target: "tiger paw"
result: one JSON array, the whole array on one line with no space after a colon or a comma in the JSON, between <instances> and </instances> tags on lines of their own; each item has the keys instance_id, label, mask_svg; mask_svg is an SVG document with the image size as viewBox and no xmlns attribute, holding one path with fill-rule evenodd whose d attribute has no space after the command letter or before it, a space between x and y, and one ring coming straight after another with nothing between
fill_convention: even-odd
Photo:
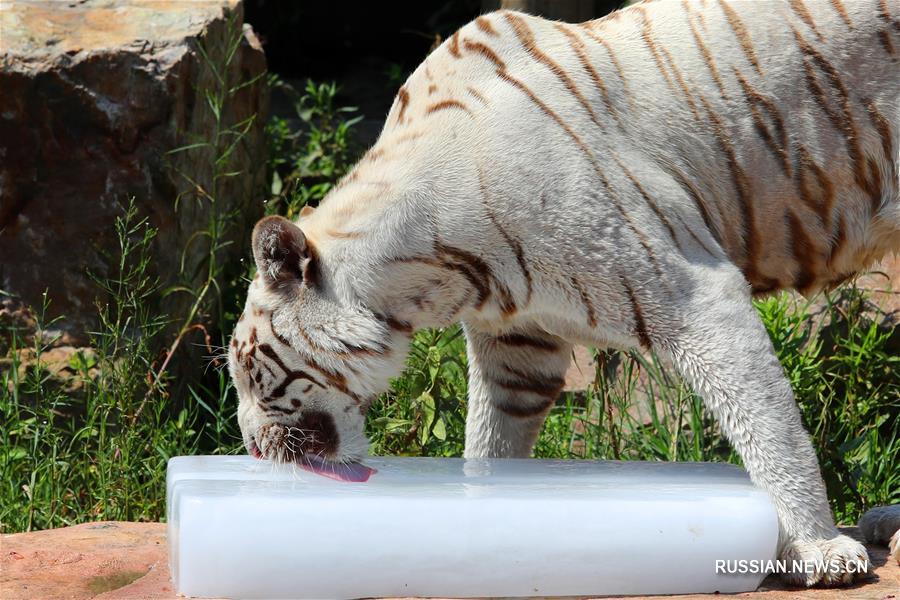
<instances>
[{"instance_id":1,"label":"tiger paw","mask_svg":"<svg viewBox=\"0 0 900 600\"><path fill-rule=\"evenodd\" d=\"M782 552L781 558L787 562L783 577L791 585L810 587L815 585L830 586L846 585L866 575L869 567L869 557L864 545L847 535L838 535L830 539L822 539L809 542L792 542Z\"/></svg>"}]
</instances>

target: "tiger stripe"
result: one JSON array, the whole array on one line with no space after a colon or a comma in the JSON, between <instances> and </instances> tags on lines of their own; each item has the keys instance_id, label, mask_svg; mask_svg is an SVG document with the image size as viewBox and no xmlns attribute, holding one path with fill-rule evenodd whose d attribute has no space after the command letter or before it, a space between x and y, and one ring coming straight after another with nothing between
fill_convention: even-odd
<instances>
[{"instance_id":1,"label":"tiger stripe","mask_svg":"<svg viewBox=\"0 0 900 600\"><path fill-rule=\"evenodd\" d=\"M642 308L638 302L633 289L627 280L625 276L620 274L620 280L625 290L633 314L634 326L634 334L637 338L641 347L647 350L651 349L652 343L647 328Z\"/></svg>"},{"instance_id":2,"label":"tiger stripe","mask_svg":"<svg viewBox=\"0 0 900 600\"><path fill-rule=\"evenodd\" d=\"M796 144L797 164L796 182L801 201L812 211L817 214L826 230L831 227L833 205L835 198L835 191L834 186L824 169L818 165L805 146L799 142ZM811 189L809 177L810 173L818 189Z\"/></svg>"},{"instance_id":3,"label":"tiger stripe","mask_svg":"<svg viewBox=\"0 0 900 600\"><path fill-rule=\"evenodd\" d=\"M551 402L555 400L564 384L564 378L557 376L552 376L527 373L505 364L505 370L515 378L496 378L492 379L497 385L509 391L516 392L526 392L551 399Z\"/></svg>"},{"instance_id":4,"label":"tiger stripe","mask_svg":"<svg viewBox=\"0 0 900 600\"><path fill-rule=\"evenodd\" d=\"M671 70L672 70L676 80L695 119L699 122L701 119L689 87L675 61L668 49L663 46L662 50Z\"/></svg>"},{"instance_id":5,"label":"tiger stripe","mask_svg":"<svg viewBox=\"0 0 900 600\"><path fill-rule=\"evenodd\" d=\"M484 16L480 16L475 19L475 24L480 30L486 34L495 37L500 35L495 28L494 28L489 19Z\"/></svg>"},{"instance_id":6,"label":"tiger stripe","mask_svg":"<svg viewBox=\"0 0 900 600\"><path fill-rule=\"evenodd\" d=\"M708 209L707 204L698 188L688 179L686 175L673 165L663 165L664 170L671 176L686 193L688 197L692 200L698 211L707 229L719 245L722 246L723 242L712 220ZM724 217L721 210L717 209L724 223Z\"/></svg>"},{"instance_id":7,"label":"tiger stripe","mask_svg":"<svg viewBox=\"0 0 900 600\"><path fill-rule=\"evenodd\" d=\"M830 0L831 4L838 13L849 29L852 30L854 29L854 25L850 18L849 14L846 8L841 0Z\"/></svg>"},{"instance_id":8,"label":"tiger stripe","mask_svg":"<svg viewBox=\"0 0 900 600\"><path fill-rule=\"evenodd\" d=\"M790 0L789 5L790 7L805 24L810 28L820 41L824 41L825 39L816 25L812 16L803 1L804 0Z\"/></svg>"},{"instance_id":9,"label":"tiger stripe","mask_svg":"<svg viewBox=\"0 0 900 600\"><path fill-rule=\"evenodd\" d=\"M637 12L641 15L642 19L641 39L650 52L659 71L667 85L674 95L678 93L672 80L663 62L662 56L653 37L649 19L643 9L638 8Z\"/></svg>"},{"instance_id":10,"label":"tiger stripe","mask_svg":"<svg viewBox=\"0 0 900 600\"><path fill-rule=\"evenodd\" d=\"M745 276L752 285L766 289L773 283L771 279L763 276L759 271L757 264L760 247L753 200L748 177L740 165L736 154L721 118L715 113L705 98L701 94L700 98L709 116L714 132L715 137L726 159L732 180L742 212L743 220L745 254L742 261Z\"/></svg>"},{"instance_id":11,"label":"tiger stripe","mask_svg":"<svg viewBox=\"0 0 900 600\"><path fill-rule=\"evenodd\" d=\"M605 129L598 119L596 114L571 77L561 65L552 59L538 47L532 31L523 18L507 11L504 16L525 50L532 58L546 66L560 81L575 98L588 114L594 124L600 128Z\"/></svg>"},{"instance_id":12,"label":"tiger stripe","mask_svg":"<svg viewBox=\"0 0 900 600\"><path fill-rule=\"evenodd\" d=\"M627 167L616 154L611 154L613 159L638 192L666 229L680 251L683 251L677 236L670 223L657 204Z\"/></svg>"},{"instance_id":13,"label":"tiger stripe","mask_svg":"<svg viewBox=\"0 0 900 600\"><path fill-rule=\"evenodd\" d=\"M833 265L837 262L837 259L840 255L847 241L846 222L843 213L839 211L836 225L836 229L833 241L827 262L829 269L833 269Z\"/></svg>"},{"instance_id":14,"label":"tiger stripe","mask_svg":"<svg viewBox=\"0 0 900 600\"><path fill-rule=\"evenodd\" d=\"M276 399L284 396L288 386L295 381L300 380L307 380L311 383L325 389L326 386L320 382L308 373L301 370L292 370L286 365L276 351L268 344L260 344L258 347L261 353L278 365L285 375L281 382L269 393L269 399Z\"/></svg>"},{"instance_id":15,"label":"tiger stripe","mask_svg":"<svg viewBox=\"0 0 900 600\"><path fill-rule=\"evenodd\" d=\"M461 110L468 114L469 117L474 117L472 111L463 103L457 100L445 100L429 105L426 109L426 114L432 114L439 111L450 109L454 109Z\"/></svg>"},{"instance_id":16,"label":"tiger stripe","mask_svg":"<svg viewBox=\"0 0 900 600\"><path fill-rule=\"evenodd\" d=\"M466 87L467 92L475 98L482 104L489 107L490 103L486 97L476 89L470 85Z\"/></svg>"},{"instance_id":17,"label":"tiger stripe","mask_svg":"<svg viewBox=\"0 0 900 600\"><path fill-rule=\"evenodd\" d=\"M664 279L662 271L653 252L650 247L648 239L636 226L617 198L606 177L602 171L596 158L585 143L558 114L539 98L525 83L509 74L504 63L490 48L478 42L463 41L464 47L469 48L492 61L497 65L497 75L502 79L525 93L534 104L545 114L556 122L572 139L590 162L601 183L606 190L612 203L646 251L651 265L659 278Z\"/></svg>"},{"instance_id":18,"label":"tiger stripe","mask_svg":"<svg viewBox=\"0 0 900 600\"><path fill-rule=\"evenodd\" d=\"M525 259L524 250L521 243L506 230L499 222L496 216L489 206L491 206L488 200L488 188L483 170L480 166L478 167L478 174L481 193L481 199L486 212L493 225L510 248L515 257L524 279L526 283L526 296L525 303L526 307L530 303L533 291L533 282L532 275Z\"/></svg>"},{"instance_id":19,"label":"tiger stripe","mask_svg":"<svg viewBox=\"0 0 900 600\"><path fill-rule=\"evenodd\" d=\"M519 347L526 347L531 349L542 350L550 352L558 352L560 348L558 344L546 338L533 337L522 333L508 333L496 337L497 342L508 346Z\"/></svg>"},{"instance_id":20,"label":"tiger stripe","mask_svg":"<svg viewBox=\"0 0 900 600\"><path fill-rule=\"evenodd\" d=\"M691 17L693 13L688 0L683 0L683 6L686 13L688 23L695 43L723 99L728 99L728 95L718 70L716 61L709 47L703 40L694 22ZM705 24L703 14L697 14L701 24Z\"/></svg>"},{"instance_id":21,"label":"tiger stripe","mask_svg":"<svg viewBox=\"0 0 900 600\"><path fill-rule=\"evenodd\" d=\"M878 132L881 142L885 160L890 163L894 157L892 146L890 123L879 110L875 102L869 98L863 98L862 102L866 109L872 126Z\"/></svg>"},{"instance_id":22,"label":"tiger stripe","mask_svg":"<svg viewBox=\"0 0 900 600\"><path fill-rule=\"evenodd\" d=\"M584 42L567 26L561 23L554 23L555 27L566 36L573 51L578 57L584 70L588 73L598 89L605 106L617 121L619 121L619 115L612 102L609 96L608 90L601 76L591 62L587 55Z\"/></svg>"},{"instance_id":23,"label":"tiger stripe","mask_svg":"<svg viewBox=\"0 0 900 600\"><path fill-rule=\"evenodd\" d=\"M457 261L455 264L460 267L463 273L467 275L471 281L481 278L481 286L487 289L490 295L492 285L496 288L496 292L499 297L499 304L502 314L509 315L516 312L517 308L510 291L503 282L496 278L490 266L481 258L467 251L435 241L435 248L438 254L443 254L445 265L454 264L447 256Z\"/></svg>"},{"instance_id":24,"label":"tiger stripe","mask_svg":"<svg viewBox=\"0 0 900 600\"><path fill-rule=\"evenodd\" d=\"M806 293L815 281L816 277L816 264L815 257L818 251L812 238L806 233L801 220L794 211L789 209L786 214L790 236L791 251L798 268L794 278L793 286L802 293Z\"/></svg>"},{"instance_id":25,"label":"tiger stripe","mask_svg":"<svg viewBox=\"0 0 900 600\"><path fill-rule=\"evenodd\" d=\"M587 322L590 328L596 327L597 323L596 313L590 297L580 281L575 275L570 275L570 281L572 285L578 292L581 302L586 310Z\"/></svg>"},{"instance_id":26,"label":"tiger stripe","mask_svg":"<svg viewBox=\"0 0 900 600\"><path fill-rule=\"evenodd\" d=\"M783 119L774 102L764 96L750 84L737 67L733 67L735 76L743 91L745 99L751 111L751 115L758 133L772 153L787 177L791 177L792 173L791 161L788 151L788 141ZM760 106L767 112L773 124L775 132L770 131L760 111Z\"/></svg>"},{"instance_id":27,"label":"tiger stripe","mask_svg":"<svg viewBox=\"0 0 900 600\"><path fill-rule=\"evenodd\" d=\"M459 29L451 36L450 44L448 46L448 50L451 55L455 58L460 58L461 54L459 48Z\"/></svg>"},{"instance_id":28,"label":"tiger stripe","mask_svg":"<svg viewBox=\"0 0 900 600\"><path fill-rule=\"evenodd\" d=\"M589 38L604 48L607 53L614 68L619 78L622 85L622 89L626 97L633 102L633 97L629 87L629 83L625 75L624 70L619 60L616 52L610 43L591 29L591 22L586 22L579 25Z\"/></svg>"},{"instance_id":29,"label":"tiger stripe","mask_svg":"<svg viewBox=\"0 0 900 600\"><path fill-rule=\"evenodd\" d=\"M398 122L403 124L404 120L404 115L407 108L409 104L410 98L407 90L404 85L398 91L397 97L400 104L399 103L400 108L398 114Z\"/></svg>"},{"instance_id":30,"label":"tiger stripe","mask_svg":"<svg viewBox=\"0 0 900 600\"><path fill-rule=\"evenodd\" d=\"M879 0L879 8L878 15L884 22L886 28L878 32L880 42L888 54L894 55L895 51L890 32L892 28L896 30L900 31L900 22L893 22L888 5L887 0Z\"/></svg>"},{"instance_id":31,"label":"tiger stripe","mask_svg":"<svg viewBox=\"0 0 900 600\"><path fill-rule=\"evenodd\" d=\"M871 163L866 161L859 143L859 137L848 92L837 70L823 55L812 47L796 29L792 28L796 40L801 51L806 58L803 63L807 68L807 80L816 99L838 131L843 134L847 148L848 157L853 165L855 181L858 186L869 195L873 212L877 211L881 200L881 188L879 174L872 172ZM840 112L831 109L827 104L824 91L810 72L812 61L825 75L840 104Z\"/></svg>"},{"instance_id":32,"label":"tiger stripe","mask_svg":"<svg viewBox=\"0 0 900 600\"><path fill-rule=\"evenodd\" d=\"M740 45L745 56L760 76L764 76L753 45L751 37L743 22L735 10L724 0L719 0L719 5L722 9L726 17L727 22L731 28Z\"/></svg>"}]
</instances>

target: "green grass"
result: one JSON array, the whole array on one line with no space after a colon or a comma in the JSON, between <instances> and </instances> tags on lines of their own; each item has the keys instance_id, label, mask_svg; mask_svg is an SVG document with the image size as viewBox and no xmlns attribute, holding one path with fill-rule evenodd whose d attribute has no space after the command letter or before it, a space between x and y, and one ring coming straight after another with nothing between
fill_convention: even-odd
<instances>
[{"instance_id":1,"label":"green grass","mask_svg":"<svg viewBox=\"0 0 900 600\"><path fill-rule=\"evenodd\" d=\"M232 224L230 215L215 212L196 237L209 247L198 284L168 292L191 294L189 311L162 320L152 300L159 284L149 276L149 250L156 233L128 206L116 226L120 242L113 275L97 280L99 329L91 335L94 352L73 356L65 379L52 374L43 358L52 340L26 335L7 324L0 335L13 346L0 366L0 528L5 532L48 528L101 519L158 520L164 516L165 463L178 454L242 452L235 414L237 400L220 362L213 357L181 366L198 375L187 385L176 385L171 367L193 355L182 351L199 331L206 332L221 351L240 308L249 272L229 277L218 256ZM897 330L880 326L881 316L854 287L845 287L831 294L815 319L809 305L784 294L756 303L795 391L817 451L838 521L851 522L870 506L900 502L900 362ZM698 398L653 355L600 353L593 383L584 393L565 393L551 411L534 451L540 457L641 460L738 461ZM465 342L459 327L417 332L404 374L373 404L367 424L374 454L457 457L463 450L466 386ZM336 87L309 83L295 104L302 129L292 131L286 121L272 120L268 129L274 153L269 168L272 195L267 212L294 215L307 203L316 204L359 154L353 143L354 110L335 108ZM211 180L201 183L202 197L177 200L215 202L218 176L237 176L228 162L228 148L241 129L217 125L209 140L197 140L180 152L209 151L215 166ZM52 297L34 310L40 331L52 330ZM229 99L229 85L210 91L209 109L220 113Z\"/></svg>"}]
</instances>

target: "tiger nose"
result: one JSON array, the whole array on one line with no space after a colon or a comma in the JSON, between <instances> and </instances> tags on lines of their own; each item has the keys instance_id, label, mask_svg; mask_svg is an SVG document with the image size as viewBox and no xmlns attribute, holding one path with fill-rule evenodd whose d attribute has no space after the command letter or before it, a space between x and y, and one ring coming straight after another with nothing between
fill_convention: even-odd
<instances>
[{"instance_id":1,"label":"tiger nose","mask_svg":"<svg viewBox=\"0 0 900 600\"><path fill-rule=\"evenodd\" d=\"M296 432L293 436L294 448L291 448L298 454L327 455L336 453L340 441L333 417L328 412L313 410L304 410L296 420L292 428Z\"/></svg>"}]
</instances>

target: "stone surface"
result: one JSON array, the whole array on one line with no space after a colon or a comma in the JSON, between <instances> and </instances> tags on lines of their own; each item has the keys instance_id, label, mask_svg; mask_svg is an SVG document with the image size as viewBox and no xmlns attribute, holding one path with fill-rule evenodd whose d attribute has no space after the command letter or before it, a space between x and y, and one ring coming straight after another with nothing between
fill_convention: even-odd
<instances>
[{"instance_id":1,"label":"stone surface","mask_svg":"<svg viewBox=\"0 0 900 600\"><path fill-rule=\"evenodd\" d=\"M211 152L201 148L169 155L171 149L211 137L216 125L204 94L215 86L216 77L203 58L202 47L213 64L223 65L230 40L241 40L225 72L231 85L260 78L237 92L222 113L222 128L256 115L226 168L243 170L242 176L221 178L215 205L217 211L237 211L234 239L243 240L262 211L265 173L265 142L263 130L267 114L264 53L249 26L242 26L241 0L209 0L202 2L147 0L4 0L0 5L0 263L0 289L13 296L0 295L0 324L34 325L26 306L40 307L43 290L49 291L52 315L66 315L53 329L61 345L86 345L86 333L97 328L95 300L100 290L86 272L104 278L114 274L117 248L114 224L130 197L158 231L151 264L163 287L176 283L184 249L186 273L194 273L208 252L204 244L190 238L206 224L214 204L189 192L196 189L181 173L209 191L212 177ZM161 306L163 314L182 315L189 300L186 294L172 294ZM221 252L220 260L236 265L245 248L235 243Z\"/></svg>"},{"instance_id":2,"label":"stone surface","mask_svg":"<svg viewBox=\"0 0 900 600\"><path fill-rule=\"evenodd\" d=\"M80 600L90 598L109 600L173 600L177 598L169 578L165 524L151 523L98 522L45 531L0 536L0 597L4 600L23 600L37 598L48 600ZM792 590L784 588L775 578L767 579L759 591L728 597L769 600L860 599L892 600L900 597L900 567L896 562L887 560L887 549L882 546L869 546L874 571L869 579L850 588L832 589ZM700 600L714 595L658 596L656 597ZM845 532L854 534L856 529L848 528Z\"/></svg>"}]
</instances>

